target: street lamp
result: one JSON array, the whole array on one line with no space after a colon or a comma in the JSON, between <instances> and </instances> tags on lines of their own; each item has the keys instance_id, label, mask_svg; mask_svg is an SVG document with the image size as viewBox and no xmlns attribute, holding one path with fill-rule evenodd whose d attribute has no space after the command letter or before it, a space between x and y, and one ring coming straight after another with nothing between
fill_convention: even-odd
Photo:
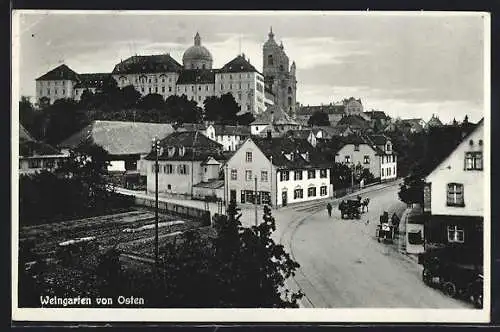
<instances>
[{"instance_id":1,"label":"street lamp","mask_svg":"<svg viewBox=\"0 0 500 332\"><path fill-rule=\"evenodd\" d=\"M157 267L159 263L159 247L158 230L159 224L158 211L159 207L158 200L158 175L159 169L158 160L158 156L160 149L160 141L157 137L153 137L153 144L152 148L155 153L155 168L154 166L155 172L155 262Z\"/></svg>"}]
</instances>

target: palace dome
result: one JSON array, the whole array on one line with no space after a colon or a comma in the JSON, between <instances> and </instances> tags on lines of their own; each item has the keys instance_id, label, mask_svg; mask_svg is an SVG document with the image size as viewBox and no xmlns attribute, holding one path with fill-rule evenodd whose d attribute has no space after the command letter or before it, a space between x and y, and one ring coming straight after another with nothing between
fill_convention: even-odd
<instances>
[{"instance_id":1,"label":"palace dome","mask_svg":"<svg viewBox=\"0 0 500 332\"><path fill-rule=\"evenodd\" d=\"M201 45L201 38L198 32L194 38L194 45L190 47L184 52L183 57L183 63L185 64L188 62L195 62L199 61L204 62L204 61L212 63L213 59L209 50L205 47Z\"/></svg>"}]
</instances>

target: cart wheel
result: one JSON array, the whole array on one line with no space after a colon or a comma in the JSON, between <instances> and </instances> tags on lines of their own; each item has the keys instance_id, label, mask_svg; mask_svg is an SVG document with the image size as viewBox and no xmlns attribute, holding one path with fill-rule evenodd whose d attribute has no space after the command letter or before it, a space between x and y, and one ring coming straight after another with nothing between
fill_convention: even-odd
<instances>
[{"instance_id":1,"label":"cart wheel","mask_svg":"<svg viewBox=\"0 0 500 332\"><path fill-rule=\"evenodd\" d=\"M457 290L455 284L452 282L445 282L443 285L443 292L447 295L451 297L455 297L457 293Z\"/></svg>"}]
</instances>

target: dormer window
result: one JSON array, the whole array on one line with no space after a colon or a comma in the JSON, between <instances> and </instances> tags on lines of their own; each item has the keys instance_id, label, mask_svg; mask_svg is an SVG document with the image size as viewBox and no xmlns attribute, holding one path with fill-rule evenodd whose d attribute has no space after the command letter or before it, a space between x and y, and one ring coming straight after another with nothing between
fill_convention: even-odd
<instances>
[{"instance_id":1,"label":"dormer window","mask_svg":"<svg viewBox=\"0 0 500 332\"><path fill-rule=\"evenodd\" d=\"M387 143L386 147L386 151L391 151L391 144L389 143Z\"/></svg>"},{"instance_id":2,"label":"dormer window","mask_svg":"<svg viewBox=\"0 0 500 332\"><path fill-rule=\"evenodd\" d=\"M175 152L175 147L168 147L167 151L168 155L168 157L173 157L173 156Z\"/></svg>"},{"instance_id":3,"label":"dormer window","mask_svg":"<svg viewBox=\"0 0 500 332\"><path fill-rule=\"evenodd\" d=\"M179 147L179 156L181 156L181 157L185 155L185 148L186 147L183 146Z\"/></svg>"}]
</instances>

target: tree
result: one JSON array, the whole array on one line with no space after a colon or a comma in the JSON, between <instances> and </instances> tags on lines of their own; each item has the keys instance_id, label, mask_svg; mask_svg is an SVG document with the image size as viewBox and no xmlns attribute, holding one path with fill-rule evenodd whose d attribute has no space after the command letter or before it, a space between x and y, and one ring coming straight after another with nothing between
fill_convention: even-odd
<instances>
[{"instance_id":1,"label":"tree","mask_svg":"<svg viewBox=\"0 0 500 332\"><path fill-rule=\"evenodd\" d=\"M120 97L122 101L122 107L126 109L131 108L136 106L141 97L141 93L137 91L133 85L129 85L124 87L120 90Z\"/></svg>"},{"instance_id":2,"label":"tree","mask_svg":"<svg viewBox=\"0 0 500 332\"><path fill-rule=\"evenodd\" d=\"M173 95L167 98L165 102L165 114L166 118L170 121L181 123L198 123L202 118L202 109L198 107L196 102L192 100L188 100L186 95L179 96Z\"/></svg>"},{"instance_id":3,"label":"tree","mask_svg":"<svg viewBox=\"0 0 500 332\"><path fill-rule=\"evenodd\" d=\"M47 143L55 145L59 143L88 124L89 123L86 112L80 112L78 104L74 100L68 99L59 99L43 111L41 117L44 118L43 138Z\"/></svg>"},{"instance_id":4,"label":"tree","mask_svg":"<svg viewBox=\"0 0 500 332\"><path fill-rule=\"evenodd\" d=\"M346 188L350 186L351 184L351 180L352 172L348 165L341 163L334 163L332 168L331 171L331 179L332 183L334 186L334 188Z\"/></svg>"},{"instance_id":5,"label":"tree","mask_svg":"<svg viewBox=\"0 0 500 332\"><path fill-rule=\"evenodd\" d=\"M36 136L37 130L36 126L37 118L37 112L34 107L29 98L25 96L22 96L19 102L19 121L28 131Z\"/></svg>"},{"instance_id":6,"label":"tree","mask_svg":"<svg viewBox=\"0 0 500 332\"><path fill-rule=\"evenodd\" d=\"M88 143L84 143L75 149L70 151L70 156L56 171L58 175L77 183L81 188L82 194L89 209L94 209L101 210L106 208L106 205L113 191L113 187L107 182L107 168L110 164L109 159L109 154L101 147L97 145Z\"/></svg>"},{"instance_id":7,"label":"tree","mask_svg":"<svg viewBox=\"0 0 500 332\"><path fill-rule=\"evenodd\" d=\"M413 175L408 175L404 180L403 184L400 185L400 189L398 195L400 200L407 204L411 204L416 203L423 204L423 192L425 183L420 177Z\"/></svg>"},{"instance_id":8,"label":"tree","mask_svg":"<svg viewBox=\"0 0 500 332\"><path fill-rule=\"evenodd\" d=\"M137 108L144 110L164 110L166 105L165 101L162 96L163 95L157 94L148 94L141 98L137 103Z\"/></svg>"},{"instance_id":9,"label":"tree","mask_svg":"<svg viewBox=\"0 0 500 332\"><path fill-rule=\"evenodd\" d=\"M249 126L255 119L254 115L250 112L247 112L237 116L237 124L240 125L245 126Z\"/></svg>"},{"instance_id":10,"label":"tree","mask_svg":"<svg viewBox=\"0 0 500 332\"><path fill-rule=\"evenodd\" d=\"M231 93L227 93L219 97L215 96L205 98L204 102L205 120L212 121L222 124L231 125L236 125L238 121L237 113L240 111L240 107L236 101Z\"/></svg>"},{"instance_id":11,"label":"tree","mask_svg":"<svg viewBox=\"0 0 500 332\"><path fill-rule=\"evenodd\" d=\"M330 124L328 114L322 111L316 111L309 117L308 124L310 126L330 126Z\"/></svg>"}]
</instances>

